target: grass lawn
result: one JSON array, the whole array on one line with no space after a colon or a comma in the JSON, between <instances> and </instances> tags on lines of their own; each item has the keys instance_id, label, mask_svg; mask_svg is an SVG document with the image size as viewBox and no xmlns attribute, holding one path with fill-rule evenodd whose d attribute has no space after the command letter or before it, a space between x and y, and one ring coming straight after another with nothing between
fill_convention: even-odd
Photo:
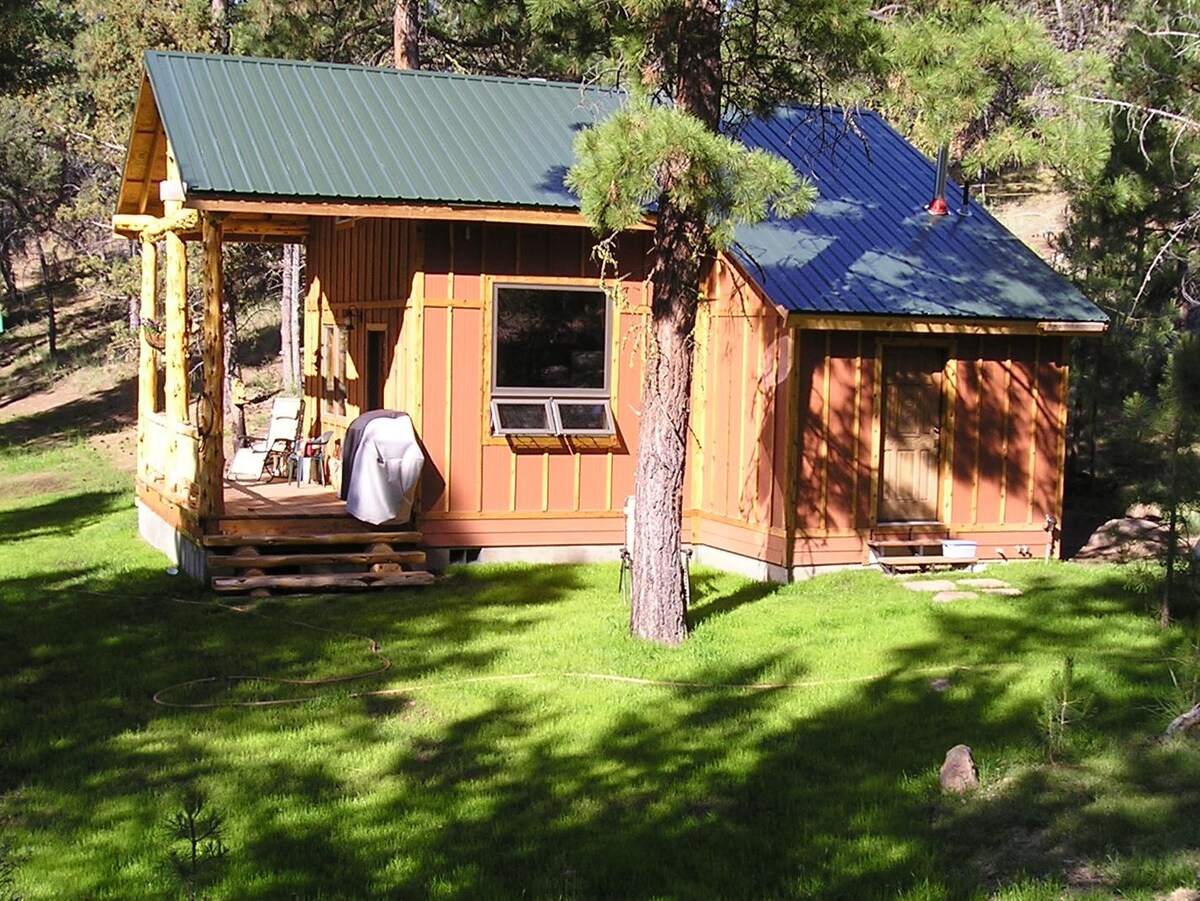
<instances>
[{"instance_id":1,"label":"grass lawn","mask_svg":"<svg viewBox=\"0 0 1200 901\"><path fill-rule=\"evenodd\" d=\"M84 440L0 445L0 839L13 874L4 891L28 899L156 899L188 896L166 863L174 845L165 824L194 790L221 816L226 857L202 896L218 899L314 898L584 898L644 899L1156 897L1200 885L1200 739L1157 740L1184 702L1182 683L1197 671L1189 628L1158 631L1145 595L1132 593L1120 569L1031 564L989 569L1025 593L940 605L870 571L837 574L790 586L766 586L711 572L695 573L694 636L679 650L665 650L630 640L615 567L470 567L425 590L273 600L235 610L165 571L165 562L137 540L129 480ZM1094 701L1049 763L1038 715L1068 654L1074 657L1077 689ZM940 795L936 775L946 750L962 741L974 749L984 788L967 799ZM380 669L357 681L312 686L278 681L326 679Z\"/></svg>"}]
</instances>

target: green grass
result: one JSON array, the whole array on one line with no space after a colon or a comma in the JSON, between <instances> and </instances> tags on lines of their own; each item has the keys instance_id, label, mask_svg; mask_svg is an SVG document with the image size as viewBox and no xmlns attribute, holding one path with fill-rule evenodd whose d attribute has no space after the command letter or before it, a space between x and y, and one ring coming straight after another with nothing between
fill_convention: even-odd
<instances>
[{"instance_id":1,"label":"green grass","mask_svg":"<svg viewBox=\"0 0 1200 901\"><path fill-rule=\"evenodd\" d=\"M224 817L225 865L205 896L218 899L317 898L580 898L649 899L1154 897L1199 882L1200 751L1195 738L1160 743L1157 737L1182 703L1171 677L1190 644L1187 629L1157 630L1146 597L1130 592L1119 569L1030 564L991 569L1026 593L939 606L872 572L841 573L790 586L763 586L713 572L696 572L692 639L675 651L631 641L614 566L461 568L429 590L271 600L238 612L165 571L165 562L137 540L128 482L83 442L65 438L49 448L10 444L0 452L0 836L15 867L13 891L26 899L155 899L187 896L167 870L167 822L194 788ZM1094 708L1048 764L1037 714L1068 653ZM946 750L961 741L973 746L984 787L971 798L942 798L936 774ZM377 640L390 670L350 683L308 686L271 681L326 679L379 667L366 637ZM283 706L163 707L151 700L196 704L299 699Z\"/></svg>"}]
</instances>

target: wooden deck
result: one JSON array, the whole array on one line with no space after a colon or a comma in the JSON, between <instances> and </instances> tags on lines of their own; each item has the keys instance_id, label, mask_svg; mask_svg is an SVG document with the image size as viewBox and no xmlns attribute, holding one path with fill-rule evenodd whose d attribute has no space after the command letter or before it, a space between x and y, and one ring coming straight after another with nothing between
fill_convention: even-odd
<instances>
[{"instance_id":1,"label":"wooden deck","mask_svg":"<svg viewBox=\"0 0 1200 901\"><path fill-rule=\"evenodd\" d=\"M242 518L253 517L268 519L277 517L316 516L345 516L345 502L339 499L335 486L324 486L317 483L303 483L299 485L279 479L269 482L248 483L232 481L226 477L224 484L225 518L230 517Z\"/></svg>"},{"instance_id":2,"label":"wooden deck","mask_svg":"<svg viewBox=\"0 0 1200 901\"><path fill-rule=\"evenodd\" d=\"M212 586L217 591L238 593L272 591L286 592L337 589L358 590L428 584L434 576L417 568L425 563L425 553L418 547L422 536L408 523L372 525L349 516L334 487L305 483L298 485L278 479L269 482L247 483L224 479L225 513L205 521L203 544L207 550Z\"/></svg>"}]
</instances>

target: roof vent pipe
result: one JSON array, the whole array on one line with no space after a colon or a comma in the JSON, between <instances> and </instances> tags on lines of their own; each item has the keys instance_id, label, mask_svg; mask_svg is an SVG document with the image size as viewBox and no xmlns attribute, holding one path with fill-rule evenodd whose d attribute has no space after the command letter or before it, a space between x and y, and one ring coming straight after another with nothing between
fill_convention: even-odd
<instances>
[{"instance_id":1,"label":"roof vent pipe","mask_svg":"<svg viewBox=\"0 0 1200 901\"><path fill-rule=\"evenodd\" d=\"M948 214L948 206L945 200L945 189L947 177L949 150L948 145L942 145L938 152L937 161L937 172L934 198L926 208L931 215L943 216Z\"/></svg>"}]
</instances>

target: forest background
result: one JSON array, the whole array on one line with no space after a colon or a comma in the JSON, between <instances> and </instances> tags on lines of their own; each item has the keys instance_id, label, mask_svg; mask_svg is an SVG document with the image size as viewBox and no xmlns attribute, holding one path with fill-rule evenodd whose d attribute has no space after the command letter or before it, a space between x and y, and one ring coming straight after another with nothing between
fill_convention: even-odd
<instances>
[{"instance_id":1,"label":"forest background","mask_svg":"<svg viewBox=\"0 0 1200 901\"><path fill-rule=\"evenodd\" d=\"M1062 229L1045 237L1042 252L1108 314L1112 323L1104 339L1080 342L1074 360L1069 467L1074 482L1176 507L1200 498L1200 480L1192 481L1200 378L1191 378L1192 333L1200 328L1200 302L1194 265L1200 210L1197 158L1200 139L1200 13L1191 1L1001 0L989 3L924 0L868 6L853 0L809 0L788 4L746 0L725 5L727 34L736 38L739 26L770 38L772 17L786 9L791 70L808 73L799 90L811 101L877 109L928 155L948 146L954 175L983 200L1016 193L1054 198L1063 205ZM498 2L494 0L171 0L0 0L0 264L8 313L38 320L45 336L37 348L51 370L71 366L60 352L55 300L65 292L93 294L109 324L108 353L133 356L136 347L139 264L136 243L114 240L109 227L145 49L227 53L621 84L630 81L629 21L670 14L672 0ZM277 378L285 387L299 380L297 302L303 283L302 248L236 245L228 249L226 298L231 375L240 375L242 363L281 351ZM272 312L266 341L239 341L248 317L265 308ZM771 78L763 78L748 106L774 103ZM731 75L742 62L730 40L721 61Z\"/></svg>"}]
</instances>

